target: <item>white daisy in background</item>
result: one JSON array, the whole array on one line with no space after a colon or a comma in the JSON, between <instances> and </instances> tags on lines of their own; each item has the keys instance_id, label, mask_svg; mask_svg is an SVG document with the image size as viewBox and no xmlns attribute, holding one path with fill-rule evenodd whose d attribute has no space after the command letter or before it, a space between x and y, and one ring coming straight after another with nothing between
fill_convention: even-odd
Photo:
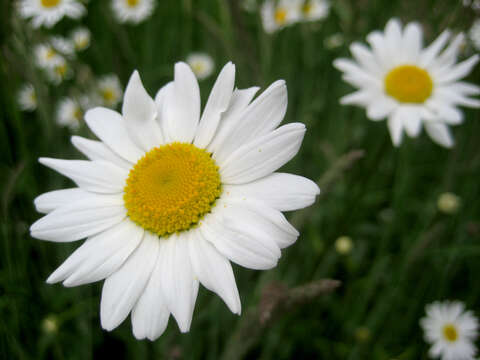
<instances>
[{"instance_id":1,"label":"white daisy in background","mask_svg":"<svg viewBox=\"0 0 480 360\"><path fill-rule=\"evenodd\" d=\"M116 75L111 74L102 77L98 80L96 92L97 92L97 102L99 105L106 106L112 108L116 107L121 100L123 93L120 81Z\"/></svg>"},{"instance_id":2,"label":"white daisy in background","mask_svg":"<svg viewBox=\"0 0 480 360\"><path fill-rule=\"evenodd\" d=\"M252 102L258 87L241 90L235 89L235 66L230 62L221 70L201 115L199 87L195 75L185 63L176 63L174 81L160 89L154 100L147 94L136 70L131 77L124 94L122 114L100 107L87 111L85 121L101 142L75 136L71 142L90 160L67 160L40 158L41 163L72 179L79 187L50 192L35 198L35 204L38 212L49 213L30 227L32 237L57 242L68 242L88 238L48 279L48 283L62 282L66 286L75 286L104 279L100 312L102 328L110 331L123 322L130 312L134 337L155 340L165 331L170 314L175 318L182 333L189 330L200 283L220 296L233 313L241 313L240 299L230 261L251 269L269 269L275 267L281 255L281 249L293 244L299 235L282 213L311 205L319 193L318 185L302 176L275 172L298 153L306 128L302 123L292 123L278 127L287 110L287 92L285 82L281 80L274 83Z\"/></svg>"},{"instance_id":3,"label":"white daisy in background","mask_svg":"<svg viewBox=\"0 0 480 360\"><path fill-rule=\"evenodd\" d=\"M469 32L469 37L472 43L474 48L478 51L480 51L480 19L477 19L473 24Z\"/></svg>"},{"instance_id":4,"label":"white daisy in background","mask_svg":"<svg viewBox=\"0 0 480 360\"><path fill-rule=\"evenodd\" d=\"M72 78L73 74L73 69L63 57L59 57L53 65L45 69L46 74L49 81L53 84L57 85L66 80Z\"/></svg>"},{"instance_id":5,"label":"white daisy in background","mask_svg":"<svg viewBox=\"0 0 480 360\"><path fill-rule=\"evenodd\" d=\"M327 0L305 0L300 6L300 11L303 21L316 21L324 19L328 16L330 8L330 2Z\"/></svg>"},{"instance_id":6,"label":"white daisy in background","mask_svg":"<svg viewBox=\"0 0 480 360\"><path fill-rule=\"evenodd\" d=\"M64 60L62 56L54 49L53 45L46 43L35 45L34 50L34 55L37 66L43 69L49 68L54 66L60 61Z\"/></svg>"},{"instance_id":7,"label":"white daisy in background","mask_svg":"<svg viewBox=\"0 0 480 360\"><path fill-rule=\"evenodd\" d=\"M213 73L215 65L213 58L209 55L205 53L193 53L186 57L186 63L190 66L197 78L197 79L202 80L209 77Z\"/></svg>"},{"instance_id":8,"label":"white daisy in background","mask_svg":"<svg viewBox=\"0 0 480 360\"><path fill-rule=\"evenodd\" d=\"M448 192L440 194L437 200L437 206L438 210L444 213L449 215L457 213L461 205L461 198L458 196L450 192Z\"/></svg>"},{"instance_id":9,"label":"white daisy in background","mask_svg":"<svg viewBox=\"0 0 480 360\"><path fill-rule=\"evenodd\" d=\"M66 38L59 36L52 36L49 40L49 41L53 47L53 51L55 51L60 54L69 58L70 58L74 57L75 53L75 44L70 40Z\"/></svg>"},{"instance_id":10,"label":"white daisy in background","mask_svg":"<svg viewBox=\"0 0 480 360\"><path fill-rule=\"evenodd\" d=\"M24 84L18 93L18 101L20 108L24 111L34 111L37 107L38 103L37 100L37 96L34 88L32 84Z\"/></svg>"},{"instance_id":11,"label":"white daisy in background","mask_svg":"<svg viewBox=\"0 0 480 360\"><path fill-rule=\"evenodd\" d=\"M76 51L82 51L86 49L90 46L91 37L91 33L89 29L84 27L79 27L74 30L71 35L71 40L73 43Z\"/></svg>"},{"instance_id":12,"label":"white daisy in background","mask_svg":"<svg viewBox=\"0 0 480 360\"><path fill-rule=\"evenodd\" d=\"M57 106L56 121L58 125L67 127L73 130L77 130L80 126L82 121L83 115L83 111L78 101L71 98L62 98Z\"/></svg>"},{"instance_id":13,"label":"white daisy in background","mask_svg":"<svg viewBox=\"0 0 480 360\"><path fill-rule=\"evenodd\" d=\"M476 349L474 342L477 336L478 327L478 323L477 319L471 311L465 311L464 304L458 301L447 301L443 302L435 302L426 306L426 316L419 321L424 331L425 341L432 345L428 354L434 358L440 358L443 360L471 360L475 359Z\"/></svg>"},{"instance_id":14,"label":"white daisy in background","mask_svg":"<svg viewBox=\"0 0 480 360\"><path fill-rule=\"evenodd\" d=\"M301 16L300 11L299 0L281 0L277 2L273 0L266 0L261 7L261 16L264 29L266 33L272 33L281 29L298 21Z\"/></svg>"},{"instance_id":15,"label":"white daisy in background","mask_svg":"<svg viewBox=\"0 0 480 360\"><path fill-rule=\"evenodd\" d=\"M84 5L80 2L76 0L20 0L19 5L19 11L22 17L27 18L32 18L31 24L37 28L43 25L47 27L51 27L61 20L64 16L77 19L83 16L86 12Z\"/></svg>"},{"instance_id":16,"label":"white daisy in background","mask_svg":"<svg viewBox=\"0 0 480 360\"><path fill-rule=\"evenodd\" d=\"M132 23L137 24L141 22L150 16L153 12L155 4L153 0L112 0L112 6L114 13L116 17L120 22L125 23L129 22Z\"/></svg>"},{"instance_id":17,"label":"white daisy in background","mask_svg":"<svg viewBox=\"0 0 480 360\"><path fill-rule=\"evenodd\" d=\"M376 31L366 36L371 48L359 43L352 44L350 48L355 60L337 59L333 64L344 73L343 79L360 90L342 98L340 103L358 105L367 108L367 117L375 121L386 119L394 146L400 145L404 130L410 137L417 137L420 133L423 125L431 138L440 145L447 147L453 146L453 140L448 125L457 125L463 121L463 113L458 109L459 105L476 108L480 106L480 100L470 98L480 93L480 87L459 80L468 75L479 59L478 54L457 64L457 56L464 39L464 34L457 35L444 50L451 35L449 31L443 32L432 44L424 49L422 45L422 29L418 23L409 23L403 30L399 21L395 19L389 21L384 32Z\"/></svg>"}]
</instances>

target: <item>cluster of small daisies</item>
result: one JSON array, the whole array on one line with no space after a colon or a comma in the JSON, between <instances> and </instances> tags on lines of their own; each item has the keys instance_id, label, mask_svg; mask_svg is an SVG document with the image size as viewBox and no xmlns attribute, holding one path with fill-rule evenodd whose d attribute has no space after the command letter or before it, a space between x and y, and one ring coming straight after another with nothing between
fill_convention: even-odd
<instances>
[{"instance_id":1,"label":"cluster of small daisies","mask_svg":"<svg viewBox=\"0 0 480 360\"><path fill-rule=\"evenodd\" d=\"M267 0L262 4L261 11L261 16L264 29L266 33L272 33L299 22L310 22L324 19L328 16L330 8L330 4L329 0L281 0L277 1L273 0Z\"/></svg>"}]
</instances>

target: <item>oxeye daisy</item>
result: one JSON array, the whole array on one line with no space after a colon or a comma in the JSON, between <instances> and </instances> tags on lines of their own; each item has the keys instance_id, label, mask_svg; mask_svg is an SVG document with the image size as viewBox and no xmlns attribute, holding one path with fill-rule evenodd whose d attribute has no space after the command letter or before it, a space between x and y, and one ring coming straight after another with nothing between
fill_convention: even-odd
<instances>
[{"instance_id":1,"label":"oxeye daisy","mask_svg":"<svg viewBox=\"0 0 480 360\"><path fill-rule=\"evenodd\" d=\"M97 87L97 95L98 101L97 101L100 105L112 108L116 107L121 100L123 93L120 82L117 76L112 74L113 75L106 75L102 77L98 80Z\"/></svg>"},{"instance_id":2,"label":"oxeye daisy","mask_svg":"<svg viewBox=\"0 0 480 360\"><path fill-rule=\"evenodd\" d=\"M86 49L90 46L91 37L91 33L89 29L84 27L81 27L74 30L71 35L71 39L74 45L76 51L82 51Z\"/></svg>"},{"instance_id":3,"label":"oxeye daisy","mask_svg":"<svg viewBox=\"0 0 480 360\"><path fill-rule=\"evenodd\" d=\"M73 75L73 70L67 62L64 57L58 56L53 64L45 69L48 80L52 83L56 85L60 84L63 80L70 79Z\"/></svg>"},{"instance_id":4,"label":"oxeye daisy","mask_svg":"<svg viewBox=\"0 0 480 360\"><path fill-rule=\"evenodd\" d=\"M327 17L329 13L330 7L330 2L327 0L306 0L300 4L301 8L300 7L300 11L302 18L302 20L307 21L315 21L323 19Z\"/></svg>"},{"instance_id":5,"label":"oxeye daisy","mask_svg":"<svg viewBox=\"0 0 480 360\"><path fill-rule=\"evenodd\" d=\"M61 20L64 16L77 19L85 14L86 10L83 4L77 0L20 0L19 7L20 14L25 18L32 18L32 25L37 28L43 25L47 27L51 27Z\"/></svg>"},{"instance_id":6,"label":"oxeye daisy","mask_svg":"<svg viewBox=\"0 0 480 360\"><path fill-rule=\"evenodd\" d=\"M240 314L241 304L230 261L251 269L270 269L277 265L282 249L294 243L299 235L282 213L311 205L319 192L317 185L306 178L276 171L298 153L306 128L302 123L292 123L278 127L285 114L287 106L287 93L284 81L276 81L252 102L258 88L234 89L235 66L229 62L220 72L201 115L199 87L194 72L184 63L176 63L174 80L159 90L154 100L147 94L136 70L132 75L125 91L122 114L106 108L94 108L85 114L86 123L101 142L75 136L71 142L90 160L65 160L41 158L41 163L71 178L79 187L46 193L35 199L36 210L48 214L31 226L31 236L60 243L88 238L48 279L48 284L63 281L65 286L74 286L104 279L100 310L101 325L110 331L123 322L130 312L134 337L154 340L164 332L171 313L184 333L189 330L200 283L220 296L233 313Z\"/></svg>"},{"instance_id":7,"label":"oxeye daisy","mask_svg":"<svg viewBox=\"0 0 480 360\"><path fill-rule=\"evenodd\" d=\"M350 48L355 60L337 59L333 64L344 73L343 79L360 90L342 98L340 103L358 105L366 108L368 117L375 121L387 119L387 123L394 146L400 145L404 131L411 137L417 137L420 133L423 125L431 138L437 143L446 147L453 147L453 140L448 126L460 124L463 120L463 114L457 106L480 107L480 101L470 97L480 93L480 87L460 80L468 75L479 59L478 54L457 64L457 56L463 42L464 34L458 34L445 49L451 35L448 30L442 33L432 44L424 49L422 45L422 29L418 23L408 23L403 30L399 20L393 19L388 22L384 32L376 31L366 36L371 48L359 43L352 44Z\"/></svg>"},{"instance_id":8,"label":"oxeye daisy","mask_svg":"<svg viewBox=\"0 0 480 360\"><path fill-rule=\"evenodd\" d=\"M78 101L71 98L63 98L59 103L57 109L56 120L57 124L61 126L65 126L73 130L77 130L80 126L83 116L83 111Z\"/></svg>"},{"instance_id":9,"label":"oxeye daisy","mask_svg":"<svg viewBox=\"0 0 480 360\"><path fill-rule=\"evenodd\" d=\"M151 15L154 9L155 4L153 0L112 0L112 7L115 15L120 22L124 23L128 23L128 22L136 24L141 22L147 18Z\"/></svg>"},{"instance_id":10,"label":"oxeye daisy","mask_svg":"<svg viewBox=\"0 0 480 360\"><path fill-rule=\"evenodd\" d=\"M474 360L476 353L476 349L474 342L477 336L478 328L478 323L477 319L472 312L466 311L463 303L458 301L435 302L426 306L426 316L419 321L424 331L425 341L432 345L428 354L434 358L439 358L443 360Z\"/></svg>"},{"instance_id":11,"label":"oxeye daisy","mask_svg":"<svg viewBox=\"0 0 480 360\"><path fill-rule=\"evenodd\" d=\"M267 0L262 4L261 11L261 16L264 29L267 33L272 33L296 22L300 19L300 13L299 0L281 0L277 2L273 0Z\"/></svg>"},{"instance_id":12,"label":"oxeye daisy","mask_svg":"<svg viewBox=\"0 0 480 360\"><path fill-rule=\"evenodd\" d=\"M477 19L473 24L469 31L469 36L470 40L472 43L474 48L478 51L480 51L480 19Z\"/></svg>"},{"instance_id":13,"label":"oxeye daisy","mask_svg":"<svg viewBox=\"0 0 480 360\"><path fill-rule=\"evenodd\" d=\"M213 73L214 69L214 62L211 56L205 53L193 53L186 57L186 63L190 66L197 78L197 79L202 80L209 77Z\"/></svg>"},{"instance_id":14,"label":"oxeye daisy","mask_svg":"<svg viewBox=\"0 0 480 360\"><path fill-rule=\"evenodd\" d=\"M32 84L26 84L19 90L18 97L18 102L21 109L25 111L32 111L36 109L37 107L37 98L35 90Z\"/></svg>"},{"instance_id":15,"label":"oxeye daisy","mask_svg":"<svg viewBox=\"0 0 480 360\"><path fill-rule=\"evenodd\" d=\"M42 43L34 47L34 55L37 66L43 69L52 67L60 61L61 56L54 48L52 44L46 43Z\"/></svg>"}]
</instances>

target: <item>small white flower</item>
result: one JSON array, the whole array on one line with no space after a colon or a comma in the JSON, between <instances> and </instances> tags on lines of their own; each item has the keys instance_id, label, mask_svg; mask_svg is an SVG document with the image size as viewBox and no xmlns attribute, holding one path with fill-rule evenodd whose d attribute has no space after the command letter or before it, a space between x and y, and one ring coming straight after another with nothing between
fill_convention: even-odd
<instances>
[{"instance_id":1,"label":"small white flower","mask_svg":"<svg viewBox=\"0 0 480 360\"><path fill-rule=\"evenodd\" d=\"M262 4L261 11L262 22L265 32L272 33L296 22L300 20L300 11L299 0L281 0L277 3L273 0L267 0Z\"/></svg>"},{"instance_id":2,"label":"small white flower","mask_svg":"<svg viewBox=\"0 0 480 360\"><path fill-rule=\"evenodd\" d=\"M63 57L54 49L53 45L48 43L44 43L35 46L34 51L35 60L38 67L45 69L50 68L57 64L58 62L62 61Z\"/></svg>"},{"instance_id":3,"label":"small white flower","mask_svg":"<svg viewBox=\"0 0 480 360\"><path fill-rule=\"evenodd\" d=\"M476 353L476 349L474 342L477 336L478 324L477 319L471 311L465 311L463 302L455 301L447 301L443 302L435 302L426 306L426 316L419 321L424 331L425 341L432 345L428 354L434 358L440 358L443 360L473 360Z\"/></svg>"},{"instance_id":4,"label":"small white flower","mask_svg":"<svg viewBox=\"0 0 480 360\"><path fill-rule=\"evenodd\" d=\"M307 21L315 21L319 20L324 19L328 16L330 8L330 2L327 0L305 0L301 5L300 12L302 16L302 20Z\"/></svg>"},{"instance_id":5,"label":"small white flower","mask_svg":"<svg viewBox=\"0 0 480 360\"><path fill-rule=\"evenodd\" d=\"M480 51L480 19L477 19L473 24L469 32L469 37L474 47L477 51Z\"/></svg>"},{"instance_id":6,"label":"small white flower","mask_svg":"<svg viewBox=\"0 0 480 360\"><path fill-rule=\"evenodd\" d=\"M196 75L197 79L202 80L208 77L213 73L214 69L214 62L211 56L205 53L191 53L186 59L186 61Z\"/></svg>"},{"instance_id":7,"label":"small white flower","mask_svg":"<svg viewBox=\"0 0 480 360\"><path fill-rule=\"evenodd\" d=\"M116 75L112 74L101 77L98 81L96 90L97 96L97 102L99 105L106 106L112 108L116 107L121 100L123 93L120 81Z\"/></svg>"},{"instance_id":8,"label":"small white flower","mask_svg":"<svg viewBox=\"0 0 480 360\"><path fill-rule=\"evenodd\" d=\"M81 27L74 30L71 35L71 38L77 52L78 51L82 51L86 49L90 46L91 37L91 33L89 29L84 27Z\"/></svg>"},{"instance_id":9,"label":"small white flower","mask_svg":"<svg viewBox=\"0 0 480 360\"><path fill-rule=\"evenodd\" d=\"M18 94L18 102L19 104L21 109L25 111L32 111L36 109L37 107L37 98L35 90L32 84L25 84L20 90Z\"/></svg>"},{"instance_id":10,"label":"small white flower","mask_svg":"<svg viewBox=\"0 0 480 360\"><path fill-rule=\"evenodd\" d=\"M446 147L452 147L454 142L449 129L449 125L457 125L463 121L463 114L457 106L480 107L480 101L471 97L480 94L480 87L460 80L468 75L480 59L477 54L457 65L457 56L464 40L464 34L458 34L445 49L451 34L448 30L444 32L428 47L422 48L422 29L418 23L408 23L403 30L399 20L392 19L387 24L384 32L376 31L366 36L371 48L359 43L352 44L350 48L355 60L337 59L333 64L344 73L342 78L360 90L342 98L341 103L361 106L367 108L367 117L375 121L386 119L393 143L396 147L401 144L404 131L411 137L417 137L424 126L429 136L437 143Z\"/></svg>"},{"instance_id":11,"label":"small white flower","mask_svg":"<svg viewBox=\"0 0 480 360\"><path fill-rule=\"evenodd\" d=\"M64 81L64 80L72 78L73 74L73 70L64 57L59 56L53 64L47 68L45 70L48 80L53 84L57 85Z\"/></svg>"},{"instance_id":12,"label":"small white flower","mask_svg":"<svg viewBox=\"0 0 480 360\"><path fill-rule=\"evenodd\" d=\"M335 248L338 253L342 255L346 255L350 253L352 251L353 247L353 243L352 239L348 236L340 236L335 242Z\"/></svg>"},{"instance_id":13,"label":"small white flower","mask_svg":"<svg viewBox=\"0 0 480 360\"><path fill-rule=\"evenodd\" d=\"M75 53L75 47L74 42L70 40L60 36L52 36L49 40L49 41L53 47L54 50L60 54L70 58L74 57Z\"/></svg>"},{"instance_id":14,"label":"small white flower","mask_svg":"<svg viewBox=\"0 0 480 360\"><path fill-rule=\"evenodd\" d=\"M48 284L62 282L68 287L104 280L99 317L102 327L109 331L117 327L130 315L135 338L155 340L163 333L172 314L182 332L189 332L200 283L219 295L233 313L241 314L241 303L230 261L248 268L263 270L275 267L281 255L281 250L293 244L299 234L282 213L311 205L319 193L318 185L302 176L275 172L298 153L306 130L304 124L294 123L279 126L287 110L287 90L284 80L276 81L254 100L258 88L235 89L235 66L229 62L220 72L202 113L200 91L196 77L186 63L176 63L173 81L160 89L154 99L146 92L137 70L133 73L126 88L121 113L102 107L91 109L85 114L85 121L100 141L74 136L71 142L91 160L66 160L41 158L39 162L71 178L79 187L50 192L35 198L37 211L47 214L30 227L32 237L58 242L68 242L88 238L47 280Z\"/></svg>"},{"instance_id":15,"label":"small white flower","mask_svg":"<svg viewBox=\"0 0 480 360\"><path fill-rule=\"evenodd\" d=\"M458 210L461 204L461 198L456 195L452 193L448 192L444 193L443 193L438 197L437 202L437 208L442 212L446 214L455 214Z\"/></svg>"},{"instance_id":16,"label":"small white flower","mask_svg":"<svg viewBox=\"0 0 480 360\"><path fill-rule=\"evenodd\" d=\"M86 11L85 7L78 0L20 0L19 5L19 11L23 18L32 18L32 25L37 28L43 25L47 27L51 27L61 20L64 16L77 19L84 15Z\"/></svg>"},{"instance_id":17,"label":"small white flower","mask_svg":"<svg viewBox=\"0 0 480 360\"><path fill-rule=\"evenodd\" d=\"M112 0L112 7L115 15L120 22L125 23L132 23L137 24L141 22L150 16L153 12L155 4L153 0Z\"/></svg>"},{"instance_id":18,"label":"small white flower","mask_svg":"<svg viewBox=\"0 0 480 360\"><path fill-rule=\"evenodd\" d=\"M82 120L83 114L82 108L79 103L75 100L71 98L63 98L59 103L57 108L56 121L58 125L68 127L72 130L77 130L80 126Z\"/></svg>"}]
</instances>

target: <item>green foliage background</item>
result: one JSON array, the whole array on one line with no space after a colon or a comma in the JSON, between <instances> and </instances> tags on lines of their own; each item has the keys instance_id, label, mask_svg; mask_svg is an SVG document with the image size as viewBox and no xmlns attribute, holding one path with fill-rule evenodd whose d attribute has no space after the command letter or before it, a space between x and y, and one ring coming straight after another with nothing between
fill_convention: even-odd
<instances>
[{"instance_id":1,"label":"green foliage background","mask_svg":"<svg viewBox=\"0 0 480 360\"><path fill-rule=\"evenodd\" d=\"M385 124L367 121L363 109L339 106L338 99L352 90L331 65L335 58L348 55L348 42L364 39L369 31L383 28L388 19L395 16L405 21L419 20L424 27L427 44L448 26L457 31L468 30L475 17L473 10L464 8L459 0L333 0L333 11L325 22L294 25L272 36L264 34L258 14L242 11L234 0L158 1L153 17L138 26L120 25L113 19L108 1L89 1L88 15L80 21L93 32L91 47L79 57L97 75L116 72L124 85L132 71L137 68L151 94L173 77L173 64L195 50L212 54L218 68L231 59L237 66L237 87L243 88L259 84L263 88L278 78L286 79L289 93L289 108L284 122L301 121L309 127L301 152L284 170L319 180L343 154L360 148L366 155L344 171L336 172L314 207L303 212L304 220L299 241L284 252L277 268L263 273L233 266L244 311L258 304L263 286L275 280L292 287L323 278L341 279L342 285L336 292L284 313L265 332L261 339L245 357L249 359L426 359L427 348L417 321L424 315L424 304L440 299L460 299L479 315L480 231L480 124L477 111L466 111L466 123L455 128L456 147L448 151L436 145L425 135L413 140L408 138L398 150L391 145ZM0 4L0 187L0 357L4 359L84 359L110 357L121 359L217 359L227 352L230 340L242 318L232 314L217 296L201 288L190 333L181 334L172 318L164 335L155 342L134 340L129 319L110 334L101 329L99 318L101 283L73 288L45 284L45 279L79 244L54 244L30 238L28 226L40 216L33 208L33 199L42 192L70 186L67 179L37 164L37 157L78 158L69 141L70 133L54 124L54 104L76 84L73 80L56 87L48 86L33 64L32 46L50 34L65 34L80 23L64 19L51 30L32 30L13 12L13 2L5 0ZM39 109L33 114L19 112L16 100L17 89L28 80L39 90ZM436 209L436 198L447 190L461 196L462 205L457 215L443 215ZM334 248L335 238L348 234L355 241L351 255L339 255ZM325 38L340 31L346 39L345 45L330 50L325 47ZM58 332L46 333L42 324L47 316L53 316L59 323ZM215 79L215 75L200 84L204 104ZM478 68L468 81L479 83ZM79 134L92 136L84 127Z\"/></svg>"}]
</instances>

